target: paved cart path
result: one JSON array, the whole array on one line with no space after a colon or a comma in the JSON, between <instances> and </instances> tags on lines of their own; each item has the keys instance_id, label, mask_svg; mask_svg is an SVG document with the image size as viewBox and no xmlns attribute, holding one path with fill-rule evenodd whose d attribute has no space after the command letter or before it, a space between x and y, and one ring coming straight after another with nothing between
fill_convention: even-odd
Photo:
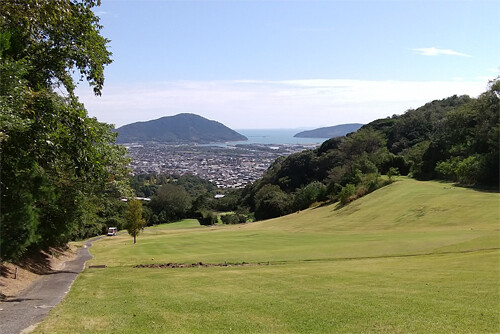
<instances>
[{"instance_id":1,"label":"paved cart path","mask_svg":"<svg viewBox=\"0 0 500 334\"><path fill-rule=\"evenodd\" d=\"M84 268L85 262L92 258L89 252L89 248L93 242L103 237L97 237L86 242L85 245L77 250L77 256L74 260L66 262L63 268L44 275L16 297L8 299L0 303L0 334L18 334L23 332L27 332L44 319L48 315L49 311L61 301L69 290L76 277Z\"/></svg>"}]
</instances>

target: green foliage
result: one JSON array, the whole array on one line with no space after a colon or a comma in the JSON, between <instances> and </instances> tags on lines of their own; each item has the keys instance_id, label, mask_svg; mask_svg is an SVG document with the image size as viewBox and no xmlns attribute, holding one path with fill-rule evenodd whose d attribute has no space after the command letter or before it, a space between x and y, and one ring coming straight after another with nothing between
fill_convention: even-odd
<instances>
[{"instance_id":1,"label":"green foliage","mask_svg":"<svg viewBox=\"0 0 500 334\"><path fill-rule=\"evenodd\" d=\"M427 141L422 141L407 149L402 152L402 155L405 159L410 165L409 171L409 175L419 178L423 177L422 172L424 164L424 155L429 149L431 143L428 139Z\"/></svg>"},{"instance_id":2,"label":"green foliage","mask_svg":"<svg viewBox=\"0 0 500 334\"><path fill-rule=\"evenodd\" d=\"M152 195L150 206L153 213L153 221L154 224L174 221L185 218L191 206L191 198L185 189L181 186L172 183L168 183L161 186L157 191L153 197Z\"/></svg>"},{"instance_id":3,"label":"green foliage","mask_svg":"<svg viewBox=\"0 0 500 334\"><path fill-rule=\"evenodd\" d=\"M23 1L2 1L2 9L0 17L0 25L2 33L2 58L26 61L29 65L26 77L34 90L49 89L55 84L63 86L71 95L75 87L72 76L75 69L80 73L80 80L85 79L93 87L96 94L100 94L104 81L104 67L111 63L111 53L107 49L108 40L100 35L101 26L98 18L91 9L101 1L89 0L27 0Z\"/></svg>"},{"instance_id":4,"label":"green foliage","mask_svg":"<svg viewBox=\"0 0 500 334\"><path fill-rule=\"evenodd\" d=\"M218 223L218 218L217 214L211 211L203 211L199 212L196 218L200 224L205 226L214 225Z\"/></svg>"},{"instance_id":5,"label":"green foliage","mask_svg":"<svg viewBox=\"0 0 500 334\"><path fill-rule=\"evenodd\" d=\"M291 212L292 201L292 197L280 189L279 187L271 185L265 185L256 195L256 199L255 218L258 220L273 218L285 215Z\"/></svg>"},{"instance_id":6,"label":"green foliage","mask_svg":"<svg viewBox=\"0 0 500 334\"><path fill-rule=\"evenodd\" d=\"M241 214L225 214L220 216L222 223L227 224L238 224L245 223L247 222L247 218L245 215Z\"/></svg>"},{"instance_id":7,"label":"green foliage","mask_svg":"<svg viewBox=\"0 0 500 334\"><path fill-rule=\"evenodd\" d=\"M480 155L476 154L463 159L456 157L437 163L436 170L444 179L455 180L464 185L475 185L485 173L486 164L484 155Z\"/></svg>"},{"instance_id":8,"label":"green foliage","mask_svg":"<svg viewBox=\"0 0 500 334\"><path fill-rule=\"evenodd\" d=\"M318 181L313 181L305 187L298 189L295 193L293 204L293 208L295 211L300 210L306 209L312 204L316 202L322 201L326 199L326 194L327 190L324 184Z\"/></svg>"},{"instance_id":9,"label":"green foliage","mask_svg":"<svg viewBox=\"0 0 500 334\"><path fill-rule=\"evenodd\" d=\"M99 35L100 25L91 8L98 4L94 1L45 0L41 1L11 1L3 3L0 15L0 145L1 158L0 251L2 260L17 260L30 248L35 249L61 245L74 238L100 234L103 228L102 212L106 210L107 202L130 192L125 179L127 161L125 148L114 145L116 135L112 131L112 127L88 117L85 109L73 94L75 85L71 74L76 70L93 86L96 94L100 94L103 82L103 67L110 63L110 54L106 49L107 40ZM55 89L62 86L68 96L55 93Z\"/></svg>"},{"instance_id":10,"label":"green foliage","mask_svg":"<svg viewBox=\"0 0 500 334\"><path fill-rule=\"evenodd\" d=\"M134 190L137 197L149 197L153 200L145 207L148 213L148 217L147 222L154 225L166 222L171 222L176 220L195 216L197 211L208 210L230 211L236 209L239 196L233 192L228 193L227 196L219 200L214 200L213 197L218 191L216 186L212 183L197 176L191 175L167 175L139 174L130 178L131 186Z\"/></svg>"},{"instance_id":11,"label":"green foliage","mask_svg":"<svg viewBox=\"0 0 500 334\"><path fill-rule=\"evenodd\" d=\"M435 152L429 164L429 169L435 166L435 170L438 175L447 179L470 185L479 184L486 184L498 186L499 176L499 143L498 145L500 114L500 79L495 79L490 85L489 90L467 104L448 113L444 119L442 126L435 135L433 150L428 152Z\"/></svg>"},{"instance_id":12,"label":"green foliage","mask_svg":"<svg viewBox=\"0 0 500 334\"><path fill-rule=\"evenodd\" d=\"M399 176L400 174L398 168L392 167L391 166L388 172L387 171L387 175L390 181L391 180L393 180L391 179L395 176Z\"/></svg>"},{"instance_id":13,"label":"green foliage","mask_svg":"<svg viewBox=\"0 0 500 334\"><path fill-rule=\"evenodd\" d=\"M341 204L344 205L350 202L355 194L356 190L356 186L353 184L347 184L346 186L342 187L342 188L338 195L338 198Z\"/></svg>"},{"instance_id":14,"label":"green foliage","mask_svg":"<svg viewBox=\"0 0 500 334\"><path fill-rule=\"evenodd\" d=\"M127 209L125 213L126 227L128 232L134 239L134 244L136 244L136 238L144 227L145 225L145 220L142 216L143 212L142 211L142 204L138 199L133 199L128 201Z\"/></svg>"},{"instance_id":15,"label":"green foliage","mask_svg":"<svg viewBox=\"0 0 500 334\"><path fill-rule=\"evenodd\" d=\"M233 211L237 209L240 196L241 196L241 190L237 189L234 190L226 191L225 196L221 198L216 199L212 197L211 199L206 202L206 206L211 209L222 212Z\"/></svg>"}]
</instances>

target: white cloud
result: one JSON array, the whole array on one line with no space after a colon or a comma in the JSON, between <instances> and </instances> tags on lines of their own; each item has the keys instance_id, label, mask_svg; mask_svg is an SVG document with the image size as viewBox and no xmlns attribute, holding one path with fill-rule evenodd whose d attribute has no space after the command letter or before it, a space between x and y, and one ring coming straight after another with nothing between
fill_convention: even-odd
<instances>
[{"instance_id":1,"label":"white cloud","mask_svg":"<svg viewBox=\"0 0 500 334\"><path fill-rule=\"evenodd\" d=\"M467 57L471 57L473 56L467 54L448 49L440 49L433 47L429 48L416 48L412 49L415 53L426 56L434 56L445 55L456 56Z\"/></svg>"},{"instance_id":2,"label":"white cloud","mask_svg":"<svg viewBox=\"0 0 500 334\"><path fill-rule=\"evenodd\" d=\"M253 128L288 128L329 126L338 124L355 122L366 123L376 119L402 113L411 108L416 108L430 101L447 97L455 94L476 96L486 90L487 81L444 81L438 82L343 80L312 79L306 80L267 81L251 80L219 81L181 81L137 84L133 85L106 85L102 97L94 97L87 87L78 88L78 92L90 115L96 117L101 121L115 124L119 126L138 121L144 121L185 112L198 114L209 119L216 120L234 129Z\"/></svg>"}]
</instances>

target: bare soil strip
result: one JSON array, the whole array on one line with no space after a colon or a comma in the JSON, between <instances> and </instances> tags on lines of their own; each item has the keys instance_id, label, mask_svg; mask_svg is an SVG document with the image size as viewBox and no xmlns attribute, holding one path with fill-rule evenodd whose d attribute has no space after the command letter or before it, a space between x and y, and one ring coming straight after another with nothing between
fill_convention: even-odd
<instances>
[{"instance_id":1,"label":"bare soil strip","mask_svg":"<svg viewBox=\"0 0 500 334\"><path fill-rule=\"evenodd\" d=\"M273 261L252 263L244 262L240 262L230 263L228 262L212 264L214 263L204 263L200 262L196 263L186 263L146 264L141 264L133 266L135 268L150 268L173 269L180 268L221 267L244 266L282 265L294 263L311 262L321 262L344 261L359 260L376 259L399 258L432 256L454 254L463 254L479 252L500 250L497 246L493 248L488 248L458 251L427 253L392 255L365 257L328 258L320 259L309 259L289 261Z\"/></svg>"},{"instance_id":2,"label":"bare soil strip","mask_svg":"<svg viewBox=\"0 0 500 334\"><path fill-rule=\"evenodd\" d=\"M237 263L226 263L228 262L222 263L214 264L198 262L198 263L187 264L185 263L177 263L155 264L140 264L133 267L136 268L158 268L169 269L182 268L205 267L220 267L243 266L267 265L268 265L268 262L264 263L249 263L245 262Z\"/></svg>"}]
</instances>

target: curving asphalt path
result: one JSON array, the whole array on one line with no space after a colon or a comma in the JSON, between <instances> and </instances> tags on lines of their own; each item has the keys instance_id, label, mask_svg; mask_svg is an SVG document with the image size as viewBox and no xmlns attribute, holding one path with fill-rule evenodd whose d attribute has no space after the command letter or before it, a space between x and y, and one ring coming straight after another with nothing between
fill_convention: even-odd
<instances>
[{"instance_id":1,"label":"curving asphalt path","mask_svg":"<svg viewBox=\"0 0 500 334\"><path fill-rule=\"evenodd\" d=\"M64 268L45 275L36 281L20 294L17 297L9 299L0 303L0 334L14 334L25 333L32 329L48 315L49 311L61 301L69 290L73 282L79 273L84 269L85 262L92 258L88 249L94 241L104 237L98 237L90 240L84 244L84 247L78 249L76 259L71 261L66 262Z\"/></svg>"}]
</instances>

